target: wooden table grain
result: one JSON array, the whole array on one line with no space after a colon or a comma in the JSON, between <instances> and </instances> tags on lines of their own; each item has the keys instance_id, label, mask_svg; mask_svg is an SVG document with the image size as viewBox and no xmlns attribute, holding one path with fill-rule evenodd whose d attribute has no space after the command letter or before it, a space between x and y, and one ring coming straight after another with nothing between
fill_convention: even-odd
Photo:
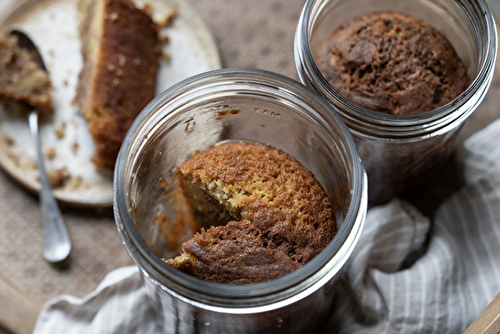
<instances>
[{"instance_id":1,"label":"wooden table grain","mask_svg":"<svg viewBox=\"0 0 500 334\"><path fill-rule=\"evenodd\" d=\"M122 244L117 232L111 209L99 212L72 209L68 207L61 208L74 244L69 260L60 265L51 265L44 261L41 255L41 223L37 198L20 187L5 174L0 171L0 333L28 334L32 332L38 314L44 303L60 294L69 294L82 297L94 290L106 274L112 270L132 263ZM248 67L269 70L297 79L293 59L293 40L296 24L305 0L263 0L245 1L223 0L188 0L211 30L217 43L224 67ZM461 140L482 128L500 116L500 80L498 65L493 84L485 100L464 128ZM456 180L441 180L439 194L432 189L427 191L428 202L409 197L424 211L432 212L432 208L452 190L460 186L460 182ZM0 8L5 5L5 0L1 0Z\"/></svg>"}]
</instances>

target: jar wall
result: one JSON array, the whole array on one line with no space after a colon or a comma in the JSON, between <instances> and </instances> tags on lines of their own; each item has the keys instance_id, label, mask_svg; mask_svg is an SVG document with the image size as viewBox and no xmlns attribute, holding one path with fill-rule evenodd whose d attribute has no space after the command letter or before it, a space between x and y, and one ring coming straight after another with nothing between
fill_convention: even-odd
<instances>
[{"instance_id":1,"label":"jar wall","mask_svg":"<svg viewBox=\"0 0 500 334\"><path fill-rule=\"evenodd\" d=\"M453 129L441 135L415 141L401 141L395 142L389 141L369 140L353 135L359 153L369 177L368 182L368 190L370 201L373 205L383 203L396 196L416 188L431 175L441 170L453 151L454 145L462 126Z\"/></svg>"},{"instance_id":2,"label":"jar wall","mask_svg":"<svg viewBox=\"0 0 500 334\"><path fill-rule=\"evenodd\" d=\"M137 118L126 137L117 161L114 186L114 209L117 226L125 248L142 272L145 287L159 314L164 318L166 331L178 329L179 333L303 333L322 325L326 319L333 296L333 287L359 238L367 210L367 179L352 137L341 118L330 110L330 106L312 91L289 79L268 72L253 70L226 69L200 75L180 83L155 99ZM161 258L172 254L164 250L166 240L155 227L154 220L159 204L167 206L160 209L168 212L168 203L162 203L162 195L170 189L173 172L194 151L227 141L261 142L282 150L295 158L314 174L329 196L338 222L338 232L329 245L312 260L292 273L268 282L238 286L213 283L201 280L170 267Z\"/></svg>"},{"instance_id":3,"label":"jar wall","mask_svg":"<svg viewBox=\"0 0 500 334\"><path fill-rule=\"evenodd\" d=\"M177 297L174 293L168 292L160 285L147 278L143 278L146 291L152 303L156 308L158 316L163 318L164 333L201 334L226 334L230 333L247 334L289 334L320 333L323 325L327 322L328 313L334 297L334 286L338 280L338 276L330 281L314 294L299 300L291 305L267 311L256 312L250 309L246 310L236 310L220 309L216 311L206 307L202 304L196 304L187 299Z\"/></svg>"},{"instance_id":4,"label":"jar wall","mask_svg":"<svg viewBox=\"0 0 500 334\"><path fill-rule=\"evenodd\" d=\"M311 0L306 2L297 27L294 46L296 67L302 83L320 93L342 117L353 134L369 178L369 199L372 204L381 203L402 192L407 191L438 170L440 165L446 161L453 150L456 139L464 123L481 102L489 87L493 75L497 49L497 33L494 19L485 2L481 0L472 0L461 2L442 0L397 1L391 0L372 1L368 0ZM466 91L449 103L434 110L414 115L388 115L369 110L348 100L337 92L324 78L316 65L315 59L319 44L339 25L354 17L368 13L382 11L400 12L426 21L440 31L451 43L458 55L467 66L470 83Z\"/></svg>"}]
</instances>

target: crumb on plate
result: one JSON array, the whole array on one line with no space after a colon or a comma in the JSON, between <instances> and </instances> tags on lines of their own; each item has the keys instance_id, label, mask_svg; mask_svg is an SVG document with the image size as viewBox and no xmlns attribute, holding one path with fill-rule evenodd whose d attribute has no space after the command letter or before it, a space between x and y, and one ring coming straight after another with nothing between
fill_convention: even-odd
<instances>
[{"instance_id":1,"label":"crumb on plate","mask_svg":"<svg viewBox=\"0 0 500 334\"><path fill-rule=\"evenodd\" d=\"M47 149L44 154L45 158L50 160L54 159L56 155L56 151L54 147L50 147L52 148Z\"/></svg>"},{"instance_id":2,"label":"crumb on plate","mask_svg":"<svg viewBox=\"0 0 500 334\"><path fill-rule=\"evenodd\" d=\"M4 137L4 141L7 146L11 146L15 144L15 140L12 137L6 136Z\"/></svg>"},{"instance_id":3,"label":"crumb on plate","mask_svg":"<svg viewBox=\"0 0 500 334\"><path fill-rule=\"evenodd\" d=\"M71 177L71 175L66 167L61 168L49 171L47 175L48 177L49 182L53 188L59 188L63 186Z\"/></svg>"},{"instance_id":4,"label":"crumb on plate","mask_svg":"<svg viewBox=\"0 0 500 334\"><path fill-rule=\"evenodd\" d=\"M71 151L74 153L72 154L76 154L79 148L79 146L78 141L77 143L76 141L72 143L71 146Z\"/></svg>"},{"instance_id":5,"label":"crumb on plate","mask_svg":"<svg viewBox=\"0 0 500 334\"><path fill-rule=\"evenodd\" d=\"M56 137L60 139L64 137L65 135L66 126L66 122L62 122L60 126L54 130Z\"/></svg>"},{"instance_id":6,"label":"crumb on plate","mask_svg":"<svg viewBox=\"0 0 500 334\"><path fill-rule=\"evenodd\" d=\"M178 14L178 7L174 7L165 12L165 13L161 18L156 21L156 24L161 28L165 28L171 26L174 20Z\"/></svg>"}]
</instances>

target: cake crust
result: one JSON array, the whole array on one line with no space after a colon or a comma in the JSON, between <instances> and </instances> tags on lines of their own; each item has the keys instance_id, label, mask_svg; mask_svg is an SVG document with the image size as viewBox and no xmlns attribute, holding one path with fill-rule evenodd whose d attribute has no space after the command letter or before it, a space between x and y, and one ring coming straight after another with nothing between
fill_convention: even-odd
<instances>
[{"instance_id":1,"label":"cake crust","mask_svg":"<svg viewBox=\"0 0 500 334\"><path fill-rule=\"evenodd\" d=\"M150 16L136 7L131 0L79 0L80 30L82 42L82 53L84 60L84 66L79 78L75 100L89 124L89 129L96 145L96 153L93 159L97 166L112 168L114 164L126 132L138 114L155 96L156 75L160 50L158 38L158 28Z\"/></svg>"},{"instance_id":2,"label":"cake crust","mask_svg":"<svg viewBox=\"0 0 500 334\"><path fill-rule=\"evenodd\" d=\"M182 164L177 172L183 183L192 185L185 187L187 197L200 216L211 216L205 223L205 227L211 219L222 217L226 219L212 221L212 225L223 225L204 228L191 239L182 245L183 255L167 262L173 266L196 277L214 282L228 284L247 284L268 281L282 276L299 268L317 255L332 239L336 232L336 226L329 198L313 174L290 156L281 151L262 144L240 143L232 143L213 147L199 153ZM199 203L200 196L206 196L219 203L221 207L215 215L211 215L212 206L209 201Z\"/></svg>"}]
</instances>

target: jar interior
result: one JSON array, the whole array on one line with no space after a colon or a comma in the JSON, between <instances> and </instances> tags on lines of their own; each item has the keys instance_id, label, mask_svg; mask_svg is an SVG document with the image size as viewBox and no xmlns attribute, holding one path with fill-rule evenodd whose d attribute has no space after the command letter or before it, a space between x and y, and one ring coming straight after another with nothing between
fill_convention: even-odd
<instances>
[{"instance_id":1,"label":"jar interior","mask_svg":"<svg viewBox=\"0 0 500 334\"><path fill-rule=\"evenodd\" d=\"M160 258L169 258L179 254L181 244L195 233L196 229L183 221L182 217L185 207L174 173L178 166L190 157L193 152L205 149L217 143L240 141L265 143L281 150L292 156L313 173L330 197L339 229L341 229L352 199L354 167L346 138L337 124L322 124L314 107L307 102L293 95L285 100L277 90L261 87L266 93L239 88L221 93L209 92L205 95L194 97L188 95L162 106L151 119L150 124L145 126L133 145L130 160L126 165L124 181L130 216L143 240Z\"/></svg>"},{"instance_id":2,"label":"jar interior","mask_svg":"<svg viewBox=\"0 0 500 334\"><path fill-rule=\"evenodd\" d=\"M308 30L309 34L309 43L312 55L316 59L319 44L336 28L354 17L373 12L399 12L422 20L430 24L444 35L452 45L458 55L467 66L469 79L471 83L480 71L482 64L479 43L484 43L478 36L477 29L467 14L461 6L470 6L470 4L464 4L458 1L434 0L421 0L409 1L387 0L374 1L370 0L352 0L348 1L336 0L316 1L311 9L311 13ZM480 13L475 13L472 7L467 9L474 14L483 15Z\"/></svg>"}]
</instances>

